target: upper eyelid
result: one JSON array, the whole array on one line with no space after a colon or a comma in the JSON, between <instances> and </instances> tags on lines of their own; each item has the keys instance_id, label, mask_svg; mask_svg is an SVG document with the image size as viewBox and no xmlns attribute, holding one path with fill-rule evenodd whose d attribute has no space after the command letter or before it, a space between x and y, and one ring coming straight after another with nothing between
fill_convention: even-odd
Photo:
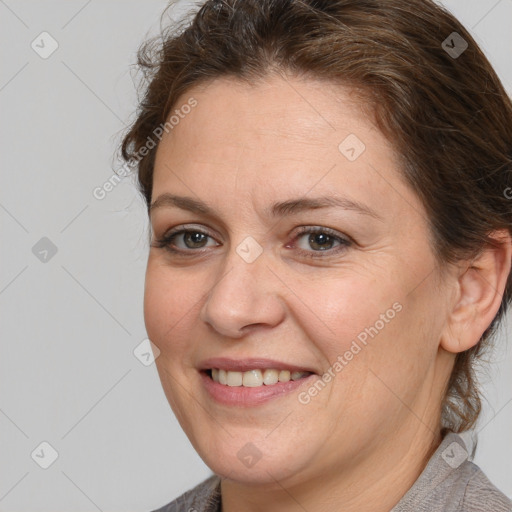
<instances>
[{"instance_id":1,"label":"upper eyelid","mask_svg":"<svg viewBox=\"0 0 512 512\"><path fill-rule=\"evenodd\" d=\"M309 232L328 232L330 235L351 241L351 237L345 234L341 233L337 230L326 226L312 225L302 225L295 228L293 231L298 230L295 236L305 234ZM186 225L180 225L170 229L163 234L160 238L164 238L185 232L192 232L196 231L205 234L210 237L215 238L211 231L215 231L210 228L200 227L193 225L184 224Z\"/></svg>"},{"instance_id":2,"label":"upper eyelid","mask_svg":"<svg viewBox=\"0 0 512 512\"><path fill-rule=\"evenodd\" d=\"M183 232L200 232L212 238L215 238L210 229L206 229L203 227L198 228L193 225L181 225L183 226L178 226L167 231L160 238L167 238L179 234L183 234Z\"/></svg>"}]
</instances>

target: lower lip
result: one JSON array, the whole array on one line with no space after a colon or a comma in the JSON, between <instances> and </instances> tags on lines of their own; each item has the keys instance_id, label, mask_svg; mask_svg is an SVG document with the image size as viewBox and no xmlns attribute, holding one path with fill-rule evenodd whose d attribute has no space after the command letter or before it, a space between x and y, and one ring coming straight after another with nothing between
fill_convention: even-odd
<instances>
[{"instance_id":1,"label":"lower lip","mask_svg":"<svg viewBox=\"0 0 512 512\"><path fill-rule=\"evenodd\" d=\"M224 385L214 381L204 372L200 372L201 378L204 386L211 397L217 402L223 405L242 407L250 407L260 405L274 399L288 395L293 391L307 383L311 383L311 380L317 375L313 374L295 381L281 382L271 385L264 385L256 387L232 386Z\"/></svg>"}]
</instances>

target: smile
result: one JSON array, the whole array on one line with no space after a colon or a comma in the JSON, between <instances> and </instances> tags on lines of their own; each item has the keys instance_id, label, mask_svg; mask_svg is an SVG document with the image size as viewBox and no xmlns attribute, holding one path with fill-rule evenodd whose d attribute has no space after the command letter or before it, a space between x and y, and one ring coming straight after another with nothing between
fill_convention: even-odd
<instances>
[{"instance_id":1,"label":"smile","mask_svg":"<svg viewBox=\"0 0 512 512\"><path fill-rule=\"evenodd\" d=\"M297 381L312 374L311 372L303 371L295 371L271 369L254 369L247 371L232 371L214 368L207 372L214 382L231 387L256 387L276 385L279 382L283 383L291 381Z\"/></svg>"},{"instance_id":2,"label":"smile","mask_svg":"<svg viewBox=\"0 0 512 512\"><path fill-rule=\"evenodd\" d=\"M291 396L293 392L304 386L311 385L311 380L319 377L310 371L297 371L270 369L257 369L241 371L233 371L215 368L200 370L200 375L204 390L208 399L219 405L240 408L246 408L260 406L271 401Z\"/></svg>"}]
</instances>

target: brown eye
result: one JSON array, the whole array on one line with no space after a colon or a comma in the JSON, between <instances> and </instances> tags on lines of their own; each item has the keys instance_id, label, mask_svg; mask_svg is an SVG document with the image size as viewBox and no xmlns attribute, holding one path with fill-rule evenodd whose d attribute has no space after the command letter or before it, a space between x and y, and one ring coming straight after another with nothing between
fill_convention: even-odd
<instances>
[{"instance_id":1,"label":"brown eye","mask_svg":"<svg viewBox=\"0 0 512 512\"><path fill-rule=\"evenodd\" d=\"M183 240L185 244L188 248L201 248L209 236L201 232L189 231L185 232L176 234L173 238L177 237L179 235L183 235Z\"/></svg>"},{"instance_id":2,"label":"brown eye","mask_svg":"<svg viewBox=\"0 0 512 512\"><path fill-rule=\"evenodd\" d=\"M332 236L322 233L313 233L308 236L307 242L310 247L316 250L327 250L331 248L336 240Z\"/></svg>"},{"instance_id":3,"label":"brown eye","mask_svg":"<svg viewBox=\"0 0 512 512\"><path fill-rule=\"evenodd\" d=\"M351 245L351 242L333 230L321 227L302 227L300 231L295 238L297 248L301 254L310 257L325 257L341 252ZM326 253L325 255L320 253Z\"/></svg>"},{"instance_id":4,"label":"brown eye","mask_svg":"<svg viewBox=\"0 0 512 512\"><path fill-rule=\"evenodd\" d=\"M208 239L212 239L213 245L218 245L208 233L195 229L178 229L171 231L155 242L154 247L160 248L164 248L172 253L180 253L182 254L200 252L199 249L202 249L208 246Z\"/></svg>"}]
</instances>

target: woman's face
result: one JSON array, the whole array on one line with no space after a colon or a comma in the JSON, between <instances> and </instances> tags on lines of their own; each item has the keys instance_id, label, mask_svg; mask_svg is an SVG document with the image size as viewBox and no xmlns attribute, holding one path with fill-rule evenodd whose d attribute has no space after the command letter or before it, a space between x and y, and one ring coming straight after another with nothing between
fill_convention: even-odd
<instances>
[{"instance_id":1,"label":"woman's face","mask_svg":"<svg viewBox=\"0 0 512 512\"><path fill-rule=\"evenodd\" d=\"M377 466L396 465L415 439L429 437L435 431L443 385L450 369L439 348L450 292L439 280L428 238L427 217L417 196L401 180L392 147L361 110L348 89L319 82L273 77L253 87L223 78L189 91L175 106L179 120L160 142L156 158L151 213L153 240L147 267L144 312L148 336L161 352L156 362L163 388L175 414L198 453L213 471L242 483L297 483ZM157 246L157 240L179 229L189 230L172 238L167 248ZM303 377L287 382L287 370L312 372ZM173 202L166 194L191 199ZM201 203L202 207L190 208L192 201Z\"/></svg>"}]
</instances>

